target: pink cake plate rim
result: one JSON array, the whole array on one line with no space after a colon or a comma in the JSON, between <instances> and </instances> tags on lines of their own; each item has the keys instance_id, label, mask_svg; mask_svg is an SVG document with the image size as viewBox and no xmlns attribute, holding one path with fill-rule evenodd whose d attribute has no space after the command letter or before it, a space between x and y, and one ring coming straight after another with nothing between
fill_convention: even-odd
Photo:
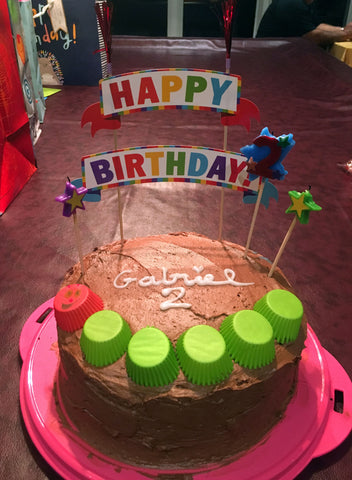
<instances>
[{"instance_id":1,"label":"pink cake plate rim","mask_svg":"<svg viewBox=\"0 0 352 480\"><path fill-rule=\"evenodd\" d=\"M102 455L77 437L74 432L63 426L62 422L57 410L53 393L59 360L56 325L52 298L37 308L27 320L22 329L19 345L20 354L23 361L20 383L20 402L22 414L28 433L39 452L49 465L66 480L145 480L151 476L165 474L192 474L194 480L230 480L236 475L237 480L291 480L305 468L313 458L323 455L334 449L345 440L352 430L352 383L348 375L335 358L321 346L314 332L308 324L306 347L302 353L295 396L290 403L282 420L271 431L263 441L244 455L225 466L210 465L202 469L172 470L163 470L137 467L120 463ZM344 398L343 413L334 410L334 400L335 392L342 392Z\"/></svg>"}]
</instances>

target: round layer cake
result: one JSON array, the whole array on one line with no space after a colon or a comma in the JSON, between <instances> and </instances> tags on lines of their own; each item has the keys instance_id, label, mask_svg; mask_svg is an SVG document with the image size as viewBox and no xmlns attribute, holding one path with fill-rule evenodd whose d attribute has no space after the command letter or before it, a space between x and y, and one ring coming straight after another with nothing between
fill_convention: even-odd
<instances>
[{"instance_id":1,"label":"round layer cake","mask_svg":"<svg viewBox=\"0 0 352 480\"><path fill-rule=\"evenodd\" d=\"M202 385L191 383L180 368L177 378L167 385L153 387L137 384L128 374L126 368L126 354L108 366L96 367L88 362L80 346L82 328L70 333L58 327L58 340L61 359L57 386L61 407L72 428L90 445L109 457L128 464L161 469L185 469L217 465L235 458L265 439L266 434L280 421L294 393L297 377L298 365L306 336L306 320L303 314L297 338L288 343L275 343L275 357L270 363L259 368L247 368L234 361L232 371L226 379L216 384ZM182 334L195 325L207 325L219 330L225 319L237 312L251 309L269 292L277 289L292 291L291 287L278 268L272 278L268 277L270 262L252 251L244 259L244 248L226 241L219 242L194 233L177 233L129 240L122 245L118 242L98 248L84 258L85 273L82 278L80 264L76 264L66 275L64 285L83 284L103 300L104 308L118 313L129 325L132 335L145 327L156 327L166 334L174 347Z\"/></svg>"}]
</instances>

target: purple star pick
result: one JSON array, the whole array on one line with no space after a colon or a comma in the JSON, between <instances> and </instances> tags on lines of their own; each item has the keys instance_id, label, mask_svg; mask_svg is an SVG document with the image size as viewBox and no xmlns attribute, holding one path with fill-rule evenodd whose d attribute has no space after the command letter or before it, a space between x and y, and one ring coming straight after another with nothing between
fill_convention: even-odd
<instances>
[{"instance_id":1,"label":"purple star pick","mask_svg":"<svg viewBox=\"0 0 352 480\"><path fill-rule=\"evenodd\" d=\"M64 194L57 196L55 200L64 204L63 207L63 216L68 217L75 213L77 208L86 209L83 203L83 199L88 190L87 188L83 187L78 188L67 180Z\"/></svg>"}]
</instances>

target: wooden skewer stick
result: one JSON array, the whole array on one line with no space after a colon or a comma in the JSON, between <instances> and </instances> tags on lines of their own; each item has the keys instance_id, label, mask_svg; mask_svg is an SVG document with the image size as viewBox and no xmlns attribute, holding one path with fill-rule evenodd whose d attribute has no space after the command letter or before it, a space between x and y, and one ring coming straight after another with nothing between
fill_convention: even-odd
<instances>
[{"instance_id":1,"label":"wooden skewer stick","mask_svg":"<svg viewBox=\"0 0 352 480\"><path fill-rule=\"evenodd\" d=\"M250 229L248 236L244 254L244 258L247 258L247 256L250 244L252 237L255 224L260 205L263 192L265 184L265 182L262 182L259 188L257 198L252 218Z\"/></svg>"},{"instance_id":2,"label":"wooden skewer stick","mask_svg":"<svg viewBox=\"0 0 352 480\"><path fill-rule=\"evenodd\" d=\"M280 258L290 237L295 226L297 220L297 216L295 215L287 232L278 252L273 263L268 275L268 277L272 277L272 276Z\"/></svg>"},{"instance_id":3,"label":"wooden skewer stick","mask_svg":"<svg viewBox=\"0 0 352 480\"><path fill-rule=\"evenodd\" d=\"M122 206L122 202L120 188L119 186L117 190L118 198L118 203L119 215L120 233L120 237L121 243L123 246L124 240L123 223Z\"/></svg>"},{"instance_id":4,"label":"wooden skewer stick","mask_svg":"<svg viewBox=\"0 0 352 480\"><path fill-rule=\"evenodd\" d=\"M80 233L78 224L77 213L73 211L72 217L73 215L74 229L75 236L76 242L76 244L78 251L81 267L82 277L85 273L85 270L83 261L82 246Z\"/></svg>"},{"instance_id":5,"label":"wooden skewer stick","mask_svg":"<svg viewBox=\"0 0 352 480\"><path fill-rule=\"evenodd\" d=\"M120 187L117 188L118 202L118 211L119 217L120 233L120 237L121 245L123 245L124 241L123 221L123 217L122 212L123 214L122 205L122 200L121 196ZM114 130L114 149L117 150L117 130Z\"/></svg>"},{"instance_id":6,"label":"wooden skewer stick","mask_svg":"<svg viewBox=\"0 0 352 480\"><path fill-rule=\"evenodd\" d=\"M219 230L218 237L218 241L222 241L223 222L224 200L224 192L223 188L221 188L220 205L219 224Z\"/></svg>"},{"instance_id":7,"label":"wooden skewer stick","mask_svg":"<svg viewBox=\"0 0 352 480\"><path fill-rule=\"evenodd\" d=\"M224 133L223 148L226 152L227 149L228 135L228 127L226 124L224 127Z\"/></svg>"},{"instance_id":8,"label":"wooden skewer stick","mask_svg":"<svg viewBox=\"0 0 352 480\"><path fill-rule=\"evenodd\" d=\"M223 224L224 206L224 189L225 188L221 187L220 206L219 226L218 241L222 241ZM228 127L226 124L224 127L224 131L223 150L226 151L227 149Z\"/></svg>"},{"instance_id":9,"label":"wooden skewer stick","mask_svg":"<svg viewBox=\"0 0 352 480\"><path fill-rule=\"evenodd\" d=\"M223 225L224 203L224 188L221 188L220 207L219 229L218 238L219 241L222 241ZM228 126L224 124L224 133L223 146L223 150L225 151L227 150L228 130ZM226 73L230 73L231 67L231 57L229 56L230 57L226 57L226 61L225 68Z\"/></svg>"}]
</instances>

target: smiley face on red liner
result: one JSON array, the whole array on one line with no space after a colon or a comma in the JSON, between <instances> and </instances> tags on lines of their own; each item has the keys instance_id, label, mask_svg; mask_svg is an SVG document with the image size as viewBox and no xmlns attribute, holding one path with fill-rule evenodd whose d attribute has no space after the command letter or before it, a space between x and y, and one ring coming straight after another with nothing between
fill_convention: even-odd
<instances>
[{"instance_id":1,"label":"smiley face on red liner","mask_svg":"<svg viewBox=\"0 0 352 480\"><path fill-rule=\"evenodd\" d=\"M64 311L65 310L69 309L76 305L81 300L81 296L82 292L81 293L80 285L71 285L67 291L63 292L64 301L61 303L61 307Z\"/></svg>"}]
</instances>

